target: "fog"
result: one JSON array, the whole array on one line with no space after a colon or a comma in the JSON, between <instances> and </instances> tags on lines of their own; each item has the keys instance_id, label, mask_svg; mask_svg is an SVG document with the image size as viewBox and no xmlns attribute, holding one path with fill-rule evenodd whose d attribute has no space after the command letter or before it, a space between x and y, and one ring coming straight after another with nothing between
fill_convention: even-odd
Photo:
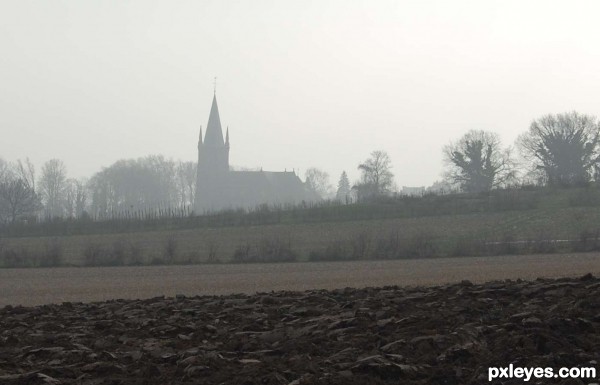
<instances>
[{"instance_id":1,"label":"fog","mask_svg":"<svg viewBox=\"0 0 600 385\"><path fill-rule=\"evenodd\" d=\"M186 161L196 161L199 126L206 126L213 96L214 78L223 128L229 127L231 140L230 164L272 170L320 168L328 172L334 185L344 169L352 181L358 178L357 166L375 150L385 150L390 156L397 185L426 186L440 178L443 146L473 128L497 132L505 145L510 145L538 116L575 110L598 116L597 91L600 87L599 4L593 1L458 1L255 1L249 2L227 1L51 1L4 1L0 3L0 45L2 49L0 79L0 156L8 160L30 157L38 168L50 158L62 159L73 177L89 176L119 159L158 154Z\"/></svg>"}]
</instances>

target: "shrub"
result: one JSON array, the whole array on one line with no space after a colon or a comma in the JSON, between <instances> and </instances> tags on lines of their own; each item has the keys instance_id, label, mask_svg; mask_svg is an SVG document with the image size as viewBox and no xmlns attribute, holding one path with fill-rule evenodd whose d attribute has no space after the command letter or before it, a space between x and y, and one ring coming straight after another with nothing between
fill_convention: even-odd
<instances>
[{"instance_id":1,"label":"shrub","mask_svg":"<svg viewBox=\"0 0 600 385\"><path fill-rule=\"evenodd\" d=\"M431 233L422 232L409 239L405 248L403 248L400 255L406 258L418 258L433 257L438 256L438 246L436 242L435 238Z\"/></svg>"},{"instance_id":2,"label":"shrub","mask_svg":"<svg viewBox=\"0 0 600 385\"><path fill-rule=\"evenodd\" d=\"M1 254L2 262L2 266L6 268L17 268L32 267L32 260L29 252L26 248L22 247L18 249L11 248L5 246L2 250L2 256Z\"/></svg>"},{"instance_id":3,"label":"shrub","mask_svg":"<svg viewBox=\"0 0 600 385\"><path fill-rule=\"evenodd\" d=\"M290 241L285 242L278 238L262 238L256 245L252 245L249 243L242 244L237 247L232 257L232 262L241 263L272 262L290 262L295 261L297 257L291 248Z\"/></svg>"},{"instance_id":4,"label":"shrub","mask_svg":"<svg viewBox=\"0 0 600 385\"><path fill-rule=\"evenodd\" d=\"M208 243L208 256L206 262L211 264L220 263L220 260L217 255L218 251L218 245L214 240L210 240Z\"/></svg>"},{"instance_id":5,"label":"shrub","mask_svg":"<svg viewBox=\"0 0 600 385\"><path fill-rule=\"evenodd\" d=\"M487 193L489 194L488 207L486 211L495 212L495 211L524 210L534 209L538 206L540 199L540 194L536 191L526 191L519 189L507 189L503 190L497 190Z\"/></svg>"},{"instance_id":6,"label":"shrub","mask_svg":"<svg viewBox=\"0 0 600 385\"><path fill-rule=\"evenodd\" d=\"M371 238L370 234L365 231L361 231L350 238L351 259L363 259L368 258L371 242Z\"/></svg>"},{"instance_id":7,"label":"shrub","mask_svg":"<svg viewBox=\"0 0 600 385\"><path fill-rule=\"evenodd\" d=\"M119 243L117 243L117 251L115 254L114 243L112 248L108 247L99 243L91 242L85 246L83 254L84 254L84 266L120 266L125 264L125 258L122 252L123 246Z\"/></svg>"},{"instance_id":8,"label":"shrub","mask_svg":"<svg viewBox=\"0 0 600 385\"><path fill-rule=\"evenodd\" d=\"M245 262L249 262L251 258L251 247L249 243L245 243L247 244L242 244L237 246L232 257L232 261L241 263Z\"/></svg>"},{"instance_id":9,"label":"shrub","mask_svg":"<svg viewBox=\"0 0 600 385\"><path fill-rule=\"evenodd\" d=\"M552 253L556 252L558 248L558 244L553 235L543 232L539 232L534 239L529 240L528 245L528 250L525 250L525 245L519 249L521 253L527 252L530 253Z\"/></svg>"},{"instance_id":10,"label":"shrub","mask_svg":"<svg viewBox=\"0 0 600 385\"><path fill-rule=\"evenodd\" d=\"M498 240L493 241L489 242L486 242L487 248L487 254L492 255L511 255L518 254L521 248L522 250L526 244L526 242L517 240L514 234L507 232Z\"/></svg>"},{"instance_id":11,"label":"shrub","mask_svg":"<svg viewBox=\"0 0 600 385\"><path fill-rule=\"evenodd\" d=\"M569 206L574 207L587 207L596 206L600 205L600 190L595 187L588 187L580 189L576 192L570 195L568 201Z\"/></svg>"},{"instance_id":12,"label":"shrub","mask_svg":"<svg viewBox=\"0 0 600 385\"><path fill-rule=\"evenodd\" d=\"M348 247L348 243L340 240L335 240L326 246L325 251L311 251L309 254L309 261L338 261L349 260L353 259L353 255L350 251L350 248Z\"/></svg>"},{"instance_id":13,"label":"shrub","mask_svg":"<svg viewBox=\"0 0 600 385\"><path fill-rule=\"evenodd\" d=\"M97 243L88 243L84 248L83 254L84 256L84 266L97 266L102 265L101 261L102 262L106 260L106 250L101 244Z\"/></svg>"},{"instance_id":14,"label":"shrub","mask_svg":"<svg viewBox=\"0 0 600 385\"><path fill-rule=\"evenodd\" d=\"M144 261L143 260L143 255L141 246L139 244L131 242L131 241L125 238L121 238L114 241L111 249L107 251L110 255L110 260L112 260L115 265L142 265Z\"/></svg>"},{"instance_id":15,"label":"shrub","mask_svg":"<svg viewBox=\"0 0 600 385\"><path fill-rule=\"evenodd\" d=\"M42 254L39 259L39 266L44 267L54 267L62 265L62 245L57 239L53 239L46 243L44 252Z\"/></svg>"},{"instance_id":16,"label":"shrub","mask_svg":"<svg viewBox=\"0 0 600 385\"><path fill-rule=\"evenodd\" d=\"M373 252L373 257L379 259L393 259L397 258L400 254L401 248L401 244L398 231L391 231L388 237L378 239L376 242L375 248Z\"/></svg>"},{"instance_id":17,"label":"shrub","mask_svg":"<svg viewBox=\"0 0 600 385\"><path fill-rule=\"evenodd\" d=\"M141 246L138 243L128 242L129 257L127 265L143 265L144 263L143 251Z\"/></svg>"},{"instance_id":18,"label":"shrub","mask_svg":"<svg viewBox=\"0 0 600 385\"><path fill-rule=\"evenodd\" d=\"M177 243L174 235L170 235L167 239L166 241L164 257L165 261L170 264L174 263L176 261L177 251Z\"/></svg>"},{"instance_id":19,"label":"shrub","mask_svg":"<svg viewBox=\"0 0 600 385\"><path fill-rule=\"evenodd\" d=\"M486 254L486 244L480 239L470 236L463 236L461 237L457 237L454 241L454 243L451 247L450 255L455 257L468 256L481 256Z\"/></svg>"},{"instance_id":20,"label":"shrub","mask_svg":"<svg viewBox=\"0 0 600 385\"><path fill-rule=\"evenodd\" d=\"M588 230L584 230L580 233L578 241L573 244L572 247L573 250L582 252L585 251L596 251L600 250L600 230L594 230L596 231Z\"/></svg>"}]
</instances>

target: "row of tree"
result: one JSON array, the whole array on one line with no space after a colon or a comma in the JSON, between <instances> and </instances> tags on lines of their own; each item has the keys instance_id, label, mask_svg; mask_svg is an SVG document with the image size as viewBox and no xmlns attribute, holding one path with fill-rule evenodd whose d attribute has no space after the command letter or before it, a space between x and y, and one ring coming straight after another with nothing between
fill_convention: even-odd
<instances>
[{"instance_id":1,"label":"row of tree","mask_svg":"<svg viewBox=\"0 0 600 385\"><path fill-rule=\"evenodd\" d=\"M120 160L92 176L89 180L68 179L66 165L56 158L45 163L38 179L32 163L28 160L10 163L0 159L0 222L12 222L30 217L78 217L90 215L96 218L112 217L116 214L158 210L184 210L190 213L194 200L196 177L196 164L192 162L178 162L159 156L148 156L140 159ZM445 167L444 180L441 185L467 192L479 192L518 182L552 185L575 185L587 183L600 178L600 124L595 117L572 112L567 114L548 115L533 121L528 131L519 137L516 144L521 156L517 158L510 147L504 148L497 134L484 131L471 131L443 148ZM346 172L341 173L336 190L329 184L329 174L317 168L310 168L305 172L306 186L324 198L334 198L346 203L376 196L388 195L396 191L390 157L385 151L373 151L368 159L358 165L360 179L351 185Z\"/></svg>"},{"instance_id":2,"label":"row of tree","mask_svg":"<svg viewBox=\"0 0 600 385\"><path fill-rule=\"evenodd\" d=\"M489 131L475 130L469 131L458 140L447 145L443 150L445 168L443 180L435 183L429 189L433 191L447 190L469 192L481 192L504 186L516 184L528 184L558 186L584 185L592 181L600 181L600 122L593 116L572 112L561 114L550 114L533 121L528 130L517 139L518 157L511 147L503 147L498 134ZM375 196L388 195L397 191L391 168L390 156L385 151L374 151L369 158L357 167L361 172L360 180L351 187L345 171L340 177L336 194L334 196L326 173L315 168L307 170L306 177L308 186L324 197L334 197L342 201L348 201L349 197L360 200Z\"/></svg>"},{"instance_id":3,"label":"row of tree","mask_svg":"<svg viewBox=\"0 0 600 385\"><path fill-rule=\"evenodd\" d=\"M484 131L470 131L457 141L447 145L444 149L446 168L445 178L448 182L457 186L463 191L470 192L488 191L493 188L517 182L554 186L565 186L582 185L599 180L600 172L600 124L595 117L572 112L563 114L547 115L533 121L528 131L518 137L516 144L520 157L514 156L511 147L503 148L497 134Z\"/></svg>"},{"instance_id":4,"label":"row of tree","mask_svg":"<svg viewBox=\"0 0 600 385\"><path fill-rule=\"evenodd\" d=\"M90 209L93 214L100 217L114 213L127 211L134 212L145 210L154 210L158 208L188 208L193 205L196 185L196 162L178 162L159 156L148 156L141 159L121 160L97 173L90 179L88 186L91 196Z\"/></svg>"},{"instance_id":5,"label":"row of tree","mask_svg":"<svg viewBox=\"0 0 600 385\"><path fill-rule=\"evenodd\" d=\"M133 160L121 160L95 174L89 179L75 179L67 177L67 168L61 160L53 159L45 163L38 179L33 165L28 159L24 161L8 162L0 159L0 223L9 223L21 219L29 219L63 217L63 218L89 216L96 218L105 218L124 213L154 212L158 210L185 208L189 210L194 200L196 177L196 164L192 162L176 162L160 156L150 156Z\"/></svg>"},{"instance_id":6,"label":"row of tree","mask_svg":"<svg viewBox=\"0 0 600 385\"><path fill-rule=\"evenodd\" d=\"M361 171L360 179L351 185L346 172L343 171L338 182L337 190L334 190L329 181L329 174L317 168L309 168L305 174L305 183L308 188L315 192L321 197L325 199L335 199L345 203L355 200L361 200L375 196L388 195L396 190L390 157L385 151L373 151L368 159L358 165L358 169Z\"/></svg>"},{"instance_id":7,"label":"row of tree","mask_svg":"<svg viewBox=\"0 0 600 385\"><path fill-rule=\"evenodd\" d=\"M53 159L45 163L38 179L32 163L28 160L10 163L0 159L0 222L9 223L20 219L51 218L78 218L85 216L102 219L118 216L161 211L165 212L175 210L187 213L192 212L196 183L196 162L178 162L155 155L138 159L120 160L96 173L89 179L79 179L68 178L66 165L59 159ZM306 186L325 199L336 198L343 202L348 203L357 198L388 193L393 183L390 158L384 151L374 151L372 156L359 166L362 171L362 179L352 186L346 173L342 173L335 195L329 181L329 174L316 168L310 168L305 172Z\"/></svg>"}]
</instances>

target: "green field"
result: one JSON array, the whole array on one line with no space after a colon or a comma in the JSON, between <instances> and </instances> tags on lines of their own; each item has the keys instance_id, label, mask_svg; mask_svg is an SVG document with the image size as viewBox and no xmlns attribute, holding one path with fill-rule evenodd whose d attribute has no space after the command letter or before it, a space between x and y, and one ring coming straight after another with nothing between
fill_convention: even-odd
<instances>
[{"instance_id":1,"label":"green field","mask_svg":"<svg viewBox=\"0 0 600 385\"><path fill-rule=\"evenodd\" d=\"M322 207L318 217L295 216L301 220L291 220L289 212L278 213L279 220L255 225L238 224L213 226L170 225L161 230L139 230L124 232L107 232L73 235L0 237L0 265L4 267L18 267L62 265L69 266L170 264L232 262L386 259L530 253L569 251L593 251L600 247L598 232L600 228L600 193L597 188L561 190L540 190L492 195L463 195L416 198L373 204L370 211L368 205ZM441 215L434 214L436 205Z\"/></svg>"}]
</instances>

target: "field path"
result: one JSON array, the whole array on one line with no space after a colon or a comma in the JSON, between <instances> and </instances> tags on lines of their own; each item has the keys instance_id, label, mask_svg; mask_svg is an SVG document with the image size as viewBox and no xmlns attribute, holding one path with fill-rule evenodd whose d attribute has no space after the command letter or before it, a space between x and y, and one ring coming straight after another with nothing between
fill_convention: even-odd
<instances>
[{"instance_id":1,"label":"field path","mask_svg":"<svg viewBox=\"0 0 600 385\"><path fill-rule=\"evenodd\" d=\"M29 306L49 303L101 301L120 298L134 299L181 294L190 296L264 292L275 290L298 290L395 285L433 285L456 282L467 279L477 283L497 279L532 279L543 277L577 276L590 272L596 275L600 273L600 253L572 254L454 258L410 260L269 264L234 265L230 264L213 265L126 267L86 268L4 269L0 269L0 306L11 304Z\"/></svg>"}]
</instances>

